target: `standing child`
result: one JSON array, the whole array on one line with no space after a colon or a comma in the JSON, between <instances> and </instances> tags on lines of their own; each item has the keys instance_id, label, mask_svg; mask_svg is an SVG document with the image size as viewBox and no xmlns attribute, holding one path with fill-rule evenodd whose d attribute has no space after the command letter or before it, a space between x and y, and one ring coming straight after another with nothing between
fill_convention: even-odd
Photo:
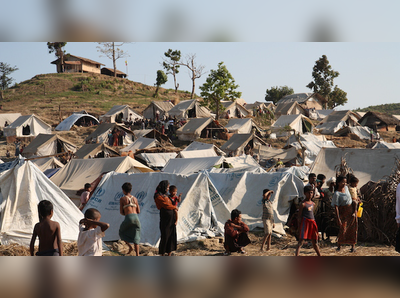
<instances>
[{"instance_id":1,"label":"standing child","mask_svg":"<svg viewBox=\"0 0 400 298\"><path fill-rule=\"evenodd\" d=\"M348 189L352 199L352 209L353 213L352 213L355 220L356 220L356 215L358 203L360 202L359 195L357 187L358 187L359 180L358 178L354 176L350 176L349 181L349 185Z\"/></svg>"},{"instance_id":2,"label":"standing child","mask_svg":"<svg viewBox=\"0 0 400 298\"><path fill-rule=\"evenodd\" d=\"M80 203L79 210L81 210L82 211L86 205L90 197L90 193L92 189L90 183L86 183L84 186L84 190L81 195L80 198Z\"/></svg>"},{"instance_id":3,"label":"standing child","mask_svg":"<svg viewBox=\"0 0 400 298\"><path fill-rule=\"evenodd\" d=\"M319 249L318 242L317 244L318 236L318 228L314 218L314 213L313 213L315 206L314 202L311 201L314 195L314 191L312 186L305 186L304 189L305 200L300 204L299 211L298 221L299 229L299 239L295 254L297 257L301 248L305 240L311 240L313 247L316 252L318 256L321 256Z\"/></svg>"},{"instance_id":4,"label":"standing child","mask_svg":"<svg viewBox=\"0 0 400 298\"><path fill-rule=\"evenodd\" d=\"M63 254L60 227L59 223L51 220L53 213L53 204L49 201L43 200L38 203L39 222L35 225L32 236L30 244L30 252L31 256L34 256L34 245L37 237L39 237L39 248L36 254L38 256L62 256Z\"/></svg>"},{"instance_id":5,"label":"standing child","mask_svg":"<svg viewBox=\"0 0 400 298\"><path fill-rule=\"evenodd\" d=\"M79 223L80 227L77 244L78 248L78 256L102 256L102 239L105 235L104 233L109 227L109 223L100 222L101 214L98 210L93 208L90 208L85 211L84 217Z\"/></svg>"},{"instance_id":6,"label":"standing child","mask_svg":"<svg viewBox=\"0 0 400 298\"><path fill-rule=\"evenodd\" d=\"M177 207L181 200L182 193L179 194L179 196L177 196L177 187L173 185L172 184L169 188L170 195L169 196L170 200L171 200L173 205ZM177 225L178 217L178 208L174 209L175 217L175 225Z\"/></svg>"},{"instance_id":7,"label":"standing child","mask_svg":"<svg viewBox=\"0 0 400 298\"><path fill-rule=\"evenodd\" d=\"M274 216L272 203L270 199L273 193L273 191L268 189L264 189L263 192L263 200L262 198L263 212L262 219L264 227L264 231L265 235L261 246L261 251L264 251L264 247L266 242L267 242L267 251L270 250L272 231L272 230L275 226L274 221Z\"/></svg>"}]
</instances>

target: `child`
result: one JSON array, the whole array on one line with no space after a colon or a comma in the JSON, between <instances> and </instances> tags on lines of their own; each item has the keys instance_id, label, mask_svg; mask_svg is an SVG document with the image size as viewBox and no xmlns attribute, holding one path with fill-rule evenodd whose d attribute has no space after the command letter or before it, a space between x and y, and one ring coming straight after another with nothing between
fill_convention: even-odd
<instances>
[{"instance_id":1,"label":"child","mask_svg":"<svg viewBox=\"0 0 400 298\"><path fill-rule=\"evenodd\" d=\"M173 185L172 184L169 188L170 193L169 197L172 202L173 205L176 206L177 206L180 201L181 203L181 199L182 193L179 194L179 196L177 196L177 187ZM178 217L178 209L174 209L175 217L176 218L175 225L177 225Z\"/></svg>"},{"instance_id":2,"label":"child","mask_svg":"<svg viewBox=\"0 0 400 298\"><path fill-rule=\"evenodd\" d=\"M264 189L263 192L263 197L262 201L263 207L263 213L262 218L264 227L264 231L265 235L262 243L261 250L262 251L264 251L264 247L266 242L267 242L267 251L270 250L272 231L272 230L275 226L274 221L274 216L272 203L270 200L271 196L273 193L273 191L268 189Z\"/></svg>"},{"instance_id":3,"label":"child","mask_svg":"<svg viewBox=\"0 0 400 298\"><path fill-rule=\"evenodd\" d=\"M314 218L314 214L313 212L315 205L312 199L314 195L314 191L312 186L305 186L304 188L305 200L301 204L299 208L298 224L300 228L299 229L299 241L296 250L295 255L298 256L301 248L305 240L311 240L314 248L318 256L321 256L317 242L318 238L318 228Z\"/></svg>"},{"instance_id":4,"label":"child","mask_svg":"<svg viewBox=\"0 0 400 298\"><path fill-rule=\"evenodd\" d=\"M352 204L353 216L356 217L357 208L358 204L360 201L358 193L357 185L358 186L359 179L354 176L350 176L349 181L349 187L348 187L352 200Z\"/></svg>"},{"instance_id":5,"label":"child","mask_svg":"<svg viewBox=\"0 0 400 298\"><path fill-rule=\"evenodd\" d=\"M85 218L80 221L80 229L77 243L79 256L102 256L102 239L105 235L104 233L109 227L109 223L100 222L101 216L100 212L96 209L90 208L85 211Z\"/></svg>"},{"instance_id":6,"label":"child","mask_svg":"<svg viewBox=\"0 0 400 298\"><path fill-rule=\"evenodd\" d=\"M39 222L35 225L32 236L30 244L30 252L31 256L34 256L34 245L37 237L39 237L39 248L36 254L38 256L62 256L63 254L60 226L58 222L52 221L51 219L53 215L53 204L49 201L43 200L38 203Z\"/></svg>"},{"instance_id":7,"label":"child","mask_svg":"<svg viewBox=\"0 0 400 298\"><path fill-rule=\"evenodd\" d=\"M86 205L90 197L90 193L92 189L90 183L86 183L84 186L85 191L81 194L80 199L80 203L79 210L81 210L82 211Z\"/></svg>"}]
</instances>

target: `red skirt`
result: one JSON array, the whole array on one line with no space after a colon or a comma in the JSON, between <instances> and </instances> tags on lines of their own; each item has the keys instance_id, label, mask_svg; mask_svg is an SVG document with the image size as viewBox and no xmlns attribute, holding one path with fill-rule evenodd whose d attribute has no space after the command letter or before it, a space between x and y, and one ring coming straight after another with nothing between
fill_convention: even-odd
<instances>
[{"instance_id":1,"label":"red skirt","mask_svg":"<svg viewBox=\"0 0 400 298\"><path fill-rule=\"evenodd\" d=\"M300 229L300 239L311 240L318 240L318 228L316 223L315 220L309 219L303 217L301 222Z\"/></svg>"}]
</instances>

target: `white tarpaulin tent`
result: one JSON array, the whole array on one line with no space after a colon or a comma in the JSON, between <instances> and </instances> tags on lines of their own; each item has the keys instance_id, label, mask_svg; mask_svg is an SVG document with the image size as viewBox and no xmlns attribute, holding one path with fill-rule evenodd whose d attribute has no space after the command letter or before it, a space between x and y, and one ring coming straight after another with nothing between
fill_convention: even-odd
<instances>
[{"instance_id":1,"label":"white tarpaulin tent","mask_svg":"<svg viewBox=\"0 0 400 298\"><path fill-rule=\"evenodd\" d=\"M85 140L85 141L93 143L103 143L110 144L109 135L115 129L122 132L125 132L125 136L123 138L123 144L126 145L132 144L134 139L133 132L121 125L117 123L101 123L101 124L97 126L96 130L89 135Z\"/></svg>"},{"instance_id":2,"label":"white tarpaulin tent","mask_svg":"<svg viewBox=\"0 0 400 298\"><path fill-rule=\"evenodd\" d=\"M261 131L259 127L253 122L251 118L237 118L233 119L230 119L226 126L224 127L231 133L236 133L241 134L250 133L252 132L252 128L254 127L259 131Z\"/></svg>"},{"instance_id":3,"label":"white tarpaulin tent","mask_svg":"<svg viewBox=\"0 0 400 298\"><path fill-rule=\"evenodd\" d=\"M37 205L41 200L47 200L53 203L54 207L54 214L52 220L56 221L60 224L61 230L61 237L63 241L76 241L78 236L78 224L83 215L67 196L53 183L35 166L31 162L20 160L19 164L13 168L0 174L0 241L3 246L12 243L16 243L27 246L29 245L34 226L39 221Z\"/></svg>"},{"instance_id":4,"label":"white tarpaulin tent","mask_svg":"<svg viewBox=\"0 0 400 298\"><path fill-rule=\"evenodd\" d=\"M117 150L116 150L109 146L104 143L99 143L97 144L84 144L77 152L76 150L75 157L78 159L86 159L90 157L94 158L105 157L108 155L108 157L119 156L121 156L120 155Z\"/></svg>"},{"instance_id":5,"label":"white tarpaulin tent","mask_svg":"<svg viewBox=\"0 0 400 298\"><path fill-rule=\"evenodd\" d=\"M368 127L358 126L351 127L347 126L337 131L334 135L336 136L340 136L347 135L351 133L356 135L361 139L370 140L371 138L370 130ZM376 137L376 135L377 134L373 133L374 137Z\"/></svg>"},{"instance_id":6,"label":"white tarpaulin tent","mask_svg":"<svg viewBox=\"0 0 400 298\"><path fill-rule=\"evenodd\" d=\"M174 116L179 119L182 118L197 118L210 117L211 113L209 109L205 107L200 105L200 103L198 99L190 99L192 100L188 100L182 101L173 107L168 113L170 117L174 117Z\"/></svg>"},{"instance_id":7,"label":"white tarpaulin tent","mask_svg":"<svg viewBox=\"0 0 400 298\"><path fill-rule=\"evenodd\" d=\"M41 158L29 160L36 166L43 172L49 169L61 168L64 167L64 164L62 163L54 157L48 157L44 158Z\"/></svg>"},{"instance_id":8,"label":"white tarpaulin tent","mask_svg":"<svg viewBox=\"0 0 400 298\"><path fill-rule=\"evenodd\" d=\"M224 107L224 111L220 111L220 115L226 115L230 118L234 118L245 117L251 114L252 113L236 101L221 101L222 106Z\"/></svg>"},{"instance_id":9,"label":"white tarpaulin tent","mask_svg":"<svg viewBox=\"0 0 400 298\"><path fill-rule=\"evenodd\" d=\"M210 173L202 173L186 176L157 172L159 173L125 174L109 173L105 175L85 208L97 208L102 213L102 221L111 224L103 240L108 241L114 241L119 239L118 229L124 218L119 212L119 199L123 196L121 187L123 183L130 182L133 188L131 194L137 198L141 209L139 216L141 223L141 243L157 247L160 238L159 223L159 211L156 207L153 196L158 183L163 180L168 180L170 184L178 186L178 192L182 192L183 196L179 208L179 218L177 226L177 236L179 243L223 234L224 223L230 218L230 211L236 208L242 211L243 219L251 229L264 227L261 220L262 214L262 192L265 187L275 191L272 199L276 226L274 230L284 235L283 225L287 221L291 204L294 199L303 196L303 184L301 180L291 174L283 173L264 174L246 173L232 173L228 174Z\"/></svg>"},{"instance_id":10,"label":"white tarpaulin tent","mask_svg":"<svg viewBox=\"0 0 400 298\"><path fill-rule=\"evenodd\" d=\"M336 147L332 141L323 141L317 136L311 133L308 133L300 135L300 140L302 144L306 149L305 153L306 157L306 164L312 164L320 151L322 147L329 148L336 148ZM293 135L288 138L287 144L291 146L296 148L298 150L302 150L301 146L297 141L296 137ZM324 135L322 137L325 139Z\"/></svg>"},{"instance_id":11,"label":"white tarpaulin tent","mask_svg":"<svg viewBox=\"0 0 400 298\"><path fill-rule=\"evenodd\" d=\"M83 188L85 183L91 183L97 179L101 174L112 171L121 173L130 172L152 172L152 170L146 166L130 157L125 157L102 158L94 159L73 159L67 163L64 167L53 176L51 178L52 181L71 198L80 198L76 193L77 191Z\"/></svg>"},{"instance_id":12,"label":"white tarpaulin tent","mask_svg":"<svg viewBox=\"0 0 400 298\"><path fill-rule=\"evenodd\" d=\"M161 145L157 139L153 139L142 137L141 137L139 138L131 144L124 148L120 149L121 152L126 152L130 151L135 152L138 150L143 149L153 148Z\"/></svg>"},{"instance_id":13,"label":"white tarpaulin tent","mask_svg":"<svg viewBox=\"0 0 400 298\"><path fill-rule=\"evenodd\" d=\"M215 152L215 150L213 149L209 149L207 150L188 150L186 151L184 150L179 153L179 158L192 158L209 157L214 157L218 156Z\"/></svg>"},{"instance_id":14,"label":"white tarpaulin tent","mask_svg":"<svg viewBox=\"0 0 400 298\"><path fill-rule=\"evenodd\" d=\"M379 149L383 148L388 149L400 149L400 143L388 143L383 141L379 141L371 148L374 149Z\"/></svg>"},{"instance_id":15,"label":"white tarpaulin tent","mask_svg":"<svg viewBox=\"0 0 400 298\"><path fill-rule=\"evenodd\" d=\"M180 158L170 159L163 169L163 172L176 174L187 175L198 172L198 171L208 169L216 165L220 165L224 161L223 157L218 156L214 157L210 157L188 158Z\"/></svg>"},{"instance_id":16,"label":"white tarpaulin tent","mask_svg":"<svg viewBox=\"0 0 400 298\"><path fill-rule=\"evenodd\" d=\"M33 115L21 116L17 119L11 124L3 129L4 133L4 136L9 137L15 136L17 137L21 137L36 136L41 133L46 134L51 134L51 126L43 121L38 117L36 115L32 114Z\"/></svg>"},{"instance_id":17,"label":"white tarpaulin tent","mask_svg":"<svg viewBox=\"0 0 400 298\"><path fill-rule=\"evenodd\" d=\"M292 160L297 158L297 148L281 149L261 145L257 147L256 146L253 153L258 154L260 161L266 161L272 159L277 160L278 158L284 163Z\"/></svg>"},{"instance_id":18,"label":"white tarpaulin tent","mask_svg":"<svg viewBox=\"0 0 400 298\"><path fill-rule=\"evenodd\" d=\"M157 111L159 116L159 120L163 119L164 115L168 118L168 112L175 106L169 101L152 101L148 107L143 111L143 117L147 119L156 119Z\"/></svg>"},{"instance_id":19,"label":"white tarpaulin tent","mask_svg":"<svg viewBox=\"0 0 400 298\"><path fill-rule=\"evenodd\" d=\"M131 119L133 121L136 119L142 119L143 117L138 114L132 109L127 105L115 105L105 114L101 116L100 117L100 122L107 122L109 123L120 122L116 120L122 116L120 123L123 121Z\"/></svg>"},{"instance_id":20,"label":"white tarpaulin tent","mask_svg":"<svg viewBox=\"0 0 400 298\"><path fill-rule=\"evenodd\" d=\"M315 128L322 134L328 135L332 135L342 128L348 125L343 121L331 121L333 122L328 122L320 124Z\"/></svg>"},{"instance_id":21,"label":"white tarpaulin tent","mask_svg":"<svg viewBox=\"0 0 400 298\"><path fill-rule=\"evenodd\" d=\"M260 165L255 161L253 157L249 155L244 155L246 156L230 157L225 157L224 160L226 162L233 166L233 168L250 167L260 167Z\"/></svg>"},{"instance_id":22,"label":"white tarpaulin tent","mask_svg":"<svg viewBox=\"0 0 400 298\"><path fill-rule=\"evenodd\" d=\"M0 116L0 128L3 128L5 124L6 121L8 124L9 125L15 121L15 120L21 116L21 114L19 113L1 113Z\"/></svg>"},{"instance_id":23,"label":"white tarpaulin tent","mask_svg":"<svg viewBox=\"0 0 400 298\"><path fill-rule=\"evenodd\" d=\"M266 145L266 143L261 139L255 135L250 133L251 134L235 134L225 143L221 146L221 150L228 154L233 152L233 156L237 156L243 154L246 146L251 143L250 147L255 148L260 145Z\"/></svg>"},{"instance_id":24,"label":"white tarpaulin tent","mask_svg":"<svg viewBox=\"0 0 400 298\"><path fill-rule=\"evenodd\" d=\"M93 125L96 125L100 122L94 116L87 114L78 114L74 113L61 122L55 129L55 130L60 131L69 131L73 125L74 125L78 122L79 123L85 122L83 123L89 124L91 121Z\"/></svg>"},{"instance_id":25,"label":"white tarpaulin tent","mask_svg":"<svg viewBox=\"0 0 400 298\"><path fill-rule=\"evenodd\" d=\"M211 149L219 155L225 155L225 153L216 146L213 144L204 143L195 141L194 141L191 143L184 149L181 151L207 150L211 150Z\"/></svg>"},{"instance_id":26,"label":"white tarpaulin tent","mask_svg":"<svg viewBox=\"0 0 400 298\"><path fill-rule=\"evenodd\" d=\"M214 120L210 117L211 118L195 118L191 119L183 126L176 131L177 137L181 140L187 141L194 140L200 138L201 135L203 130Z\"/></svg>"},{"instance_id":27,"label":"white tarpaulin tent","mask_svg":"<svg viewBox=\"0 0 400 298\"><path fill-rule=\"evenodd\" d=\"M41 133L35 137L35 138L28 146L24 148L22 155L25 157L38 156L45 156L59 154L57 153L70 152L75 153L77 149L76 146L65 139L55 134L43 134Z\"/></svg>"},{"instance_id":28,"label":"white tarpaulin tent","mask_svg":"<svg viewBox=\"0 0 400 298\"><path fill-rule=\"evenodd\" d=\"M285 136L291 133L284 130L287 127L289 127L297 133L301 133L311 132L314 126L313 125L310 119L301 114L297 115L284 115L280 116L277 120L271 127L271 131L272 133L276 133L277 136Z\"/></svg>"},{"instance_id":29,"label":"white tarpaulin tent","mask_svg":"<svg viewBox=\"0 0 400 298\"><path fill-rule=\"evenodd\" d=\"M371 180L373 181L377 181L391 174L393 168L395 164L395 155L400 156L400 149L355 149L333 148L322 148L312 166L310 172L318 174L323 173L328 178L335 176L335 167L341 163L341 158L345 157L348 166L353 170L354 174L359 180L359 188Z\"/></svg>"},{"instance_id":30,"label":"white tarpaulin tent","mask_svg":"<svg viewBox=\"0 0 400 298\"><path fill-rule=\"evenodd\" d=\"M155 168L163 168L170 159L172 159L176 158L177 154L174 152L170 153L142 153L135 156L135 158L142 160L146 163L148 167Z\"/></svg>"}]
</instances>

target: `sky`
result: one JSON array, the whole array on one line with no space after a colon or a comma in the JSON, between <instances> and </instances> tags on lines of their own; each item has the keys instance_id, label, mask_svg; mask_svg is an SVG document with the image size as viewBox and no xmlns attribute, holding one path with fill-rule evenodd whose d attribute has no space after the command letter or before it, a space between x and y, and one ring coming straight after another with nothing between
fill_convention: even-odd
<instances>
[{"instance_id":1,"label":"sky","mask_svg":"<svg viewBox=\"0 0 400 298\"><path fill-rule=\"evenodd\" d=\"M129 67L125 67L125 59L117 60L117 68L129 74L127 79L153 86L155 82L157 70L162 69L162 56L168 49L181 50L183 60L189 54L196 54L197 64L204 65L205 74L196 81L196 94L200 94L199 88L205 81L211 69L217 69L218 62L223 62L239 86L238 91L242 91L242 98L248 103L264 100L266 91L274 86L288 86L294 89L295 93L310 92L305 86L312 80L312 69L315 63L322 55L326 55L333 69L341 73L334 83L347 93L348 103L338 109L357 109L380 104L397 102L397 86L400 76L400 44L396 42L331 42L327 43L309 42L134 42L124 44L121 48L130 55L126 59ZM20 68L11 75L17 83L30 79L38 74L56 73L56 66L49 63L57 58L52 54L48 54L46 42L0 42L0 61ZM112 68L112 61L99 53L97 48L100 44L92 42L68 42L65 48L67 53L91 59L103 63L107 67ZM191 91L191 81L187 70L182 67L177 79L181 90ZM168 82L162 87L174 89L173 77L168 75Z\"/></svg>"}]
</instances>

